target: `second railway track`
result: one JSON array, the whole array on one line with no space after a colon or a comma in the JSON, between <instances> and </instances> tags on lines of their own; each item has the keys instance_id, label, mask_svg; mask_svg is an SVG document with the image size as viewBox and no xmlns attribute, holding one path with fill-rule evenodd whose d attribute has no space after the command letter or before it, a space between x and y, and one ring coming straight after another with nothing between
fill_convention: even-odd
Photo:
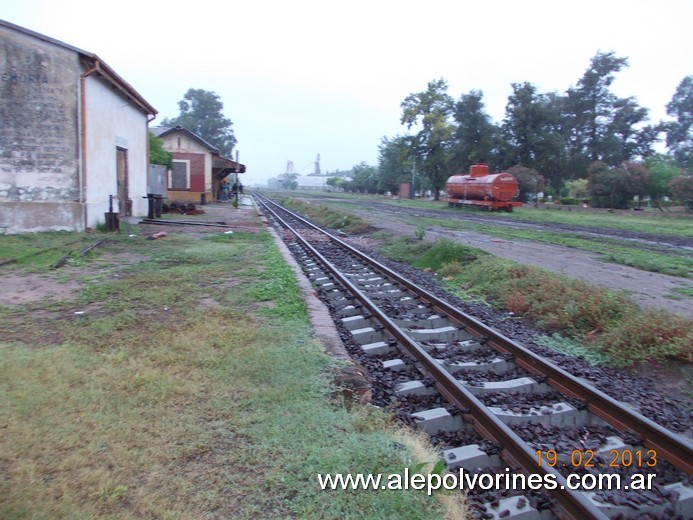
<instances>
[{"instance_id":1,"label":"second railway track","mask_svg":"<svg viewBox=\"0 0 693 520\"><path fill-rule=\"evenodd\" d=\"M289 246L324 301L328 304L345 339L359 355L369 357L392 384L392 400L410 407L404 419L438 438L447 438L442 454L448 470L494 473L507 483L508 473L534 476L555 486L543 486L540 492L499 490L499 494L472 492L469 496L479 518L513 517L532 518L632 518L648 514L650 518L693 517L693 489L690 484L693 447L689 441L646 418L489 327L330 234L266 198L255 196L268 218L287 231ZM585 482L595 482L603 475L630 482L636 472L651 484L641 490L571 489L575 474Z\"/></svg>"}]
</instances>

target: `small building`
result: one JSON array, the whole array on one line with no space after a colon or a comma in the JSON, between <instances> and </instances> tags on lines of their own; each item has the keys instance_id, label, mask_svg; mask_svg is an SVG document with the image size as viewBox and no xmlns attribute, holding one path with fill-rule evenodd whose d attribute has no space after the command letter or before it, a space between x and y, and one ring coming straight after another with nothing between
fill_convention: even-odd
<instances>
[{"instance_id":1,"label":"small building","mask_svg":"<svg viewBox=\"0 0 693 520\"><path fill-rule=\"evenodd\" d=\"M158 137L162 139L164 149L172 154L173 168L169 172L167 199L171 202L182 202L203 203L217 198L221 181L230 175L243 173L247 170L244 165L223 156L218 149L194 133L180 125L173 127L154 127L150 130ZM231 183L236 181L233 177Z\"/></svg>"},{"instance_id":2,"label":"small building","mask_svg":"<svg viewBox=\"0 0 693 520\"><path fill-rule=\"evenodd\" d=\"M325 175L317 175L311 174L304 176L298 176L296 179L297 185L297 189L302 190L312 190L327 191L328 187L327 182L328 177Z\"/></svg>"},{"instance_id":3,"label":"small building","mask_svg":"<svg viewBox=\"0 0 693 520\"><path fill-rule=\"evenodd\" d=\"M0 229L0 233L16 233L55 230L83 231L105 222L110 206L122 216L147 214L147 209L148 136L148 124L158 113L137 91L96 55L0 19Z\"/></svg>"}]
</instances>

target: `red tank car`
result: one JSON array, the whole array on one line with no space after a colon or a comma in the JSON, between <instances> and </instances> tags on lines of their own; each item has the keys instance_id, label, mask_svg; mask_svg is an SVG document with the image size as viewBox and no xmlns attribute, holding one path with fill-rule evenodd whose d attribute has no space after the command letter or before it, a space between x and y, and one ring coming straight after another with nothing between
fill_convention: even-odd
<instances>
[{"instance_id":1,"label":"red tank car","mask_svg":"<svg viewBox=\"0 0 693 520\"><path fill-rule=\"evenodd\" d=\"M512 201L517 196L519 184L515 177L508 173L489 174L488 165L479 164L471 166L469 175L460 174L449 177L445 187L448 194L447 201L450 206L474 205L486 210L504 210L510 212L517 206L521 207L522 203Z\"/></svg>"}]
</instances>

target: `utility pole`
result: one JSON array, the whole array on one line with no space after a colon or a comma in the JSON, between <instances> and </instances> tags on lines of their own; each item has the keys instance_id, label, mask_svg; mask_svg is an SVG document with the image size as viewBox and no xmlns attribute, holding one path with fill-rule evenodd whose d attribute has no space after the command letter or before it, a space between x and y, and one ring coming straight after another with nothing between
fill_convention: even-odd
<instances>
[{"instance_id":1,"label":"utility pole","mask_svg":"<svg viewBox=\"0 0 693 520\"><path fill-rule=\"evenodd\" d=\"M239 190L238 175L238 171L240 166L239 159L239 152L240 151L236 150L236 154L235 183L235 203L236 201L235 207L237 208L238 206L239 194L240 188Z\"/></svg>"},{"instance_id":2,"label":"utility pole","mask_svg":"<svg viewBox=\"0 0 693 520\"><path fill-rule=\"evenodd\" d=\"M416 163L416 158L414 154L413 157L413 167L412 171L411 192L411 198L414 199L415 197L415 183Z\"/></svg>"}]
</instances>

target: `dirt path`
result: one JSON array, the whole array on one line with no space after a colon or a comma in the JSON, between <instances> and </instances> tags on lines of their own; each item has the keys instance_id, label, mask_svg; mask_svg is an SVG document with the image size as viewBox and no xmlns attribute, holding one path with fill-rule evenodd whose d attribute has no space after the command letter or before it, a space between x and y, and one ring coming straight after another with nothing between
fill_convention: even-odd
<instances>
[{"instance_id":1,"label":"dirt path","mask_svg":"<svg viewBox=\"0 0 693 520\"><path fill-rule=\"evenodd\" d=\"M644 271L621 265L600 261L597 254L584 252L576 249L523 240L508 240L468 231L452 231L427 225L425 238L444 237L469 246L478 248L496 256L513 260L525 264L534 265L571 278L579 279L614 290L623 290L628 292L634 301L644 308L662 309L691 318L693 314L693 301L673 289L693 289L693 281L682 278ZM357 211L362 217L376 226L397 236L405 235L412 236L416 227L390 215L373 211L371 207L368 212Z\"/></svg>"}]
</instances>

